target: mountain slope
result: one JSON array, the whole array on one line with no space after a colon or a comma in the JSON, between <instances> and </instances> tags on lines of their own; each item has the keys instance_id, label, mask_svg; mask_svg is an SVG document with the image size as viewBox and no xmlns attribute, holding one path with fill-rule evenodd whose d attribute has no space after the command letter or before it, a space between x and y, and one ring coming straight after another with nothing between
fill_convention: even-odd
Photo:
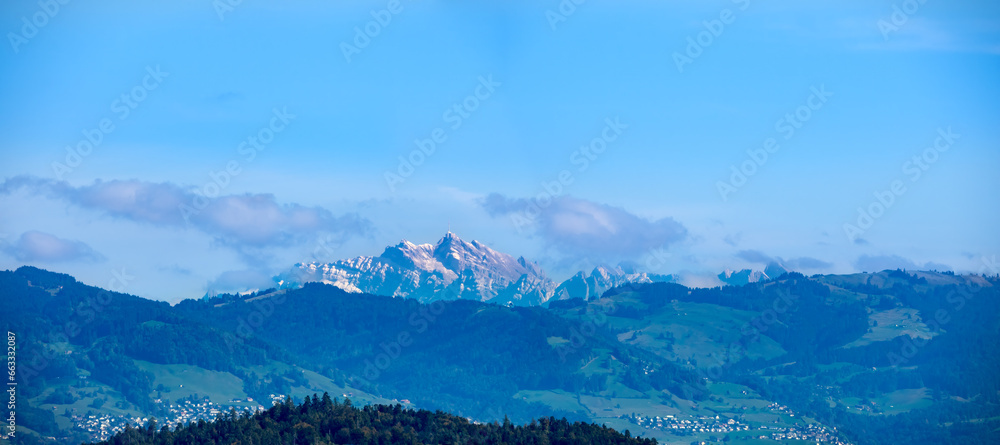
<instances>
[{"instance_id":1,"label":"mountain slope","mask_svg":"<svg viewBox=\"0 0 1000 445\"><path fill-rule=\"evenodd\" d=\"M1000 282L997 277L928 272L885 271L873 274L834 275L807 277L792 272L772 281L711 289L690 289L674 284L634 284L610 290L600 301L549 306L568 319L607 305L616 309L607 316L606 327L617 332L621 341L688 367L709 381L713 411L725 416L750 416L755 410L747 394L774 402L839 429L859 444L912 443L993 443L1000 426L1000 361L994 352L1000 347Z\"/></svg>"},{"instance_id":2,"label":"mountain slope","mask_svg":"<svg viewBox=\"0 0 1000 445\"><path fill-rule=\"evenodd\" d=\"M633 270L627 270L620 266L615 267L599 266L593 270L589 276L583 272L579 272L559 285L554 291L554 299L565 300L576 298L587 300L596 299L610 289L632 283L638 284L660 282L674 282L674 276L668 275L650 274Z\"/></svg>"},{"instance_id":3,"label":"mountain slope","mask_svg":"<svg viewBox=\"0 0 1000 445\"><path fill-rule=\"evenodd\" d=\"M286 294L285 302L263 319L253 336L300 356L310 367L338 369L352 386L390 397L407 398L422 406L438 408L479 419L511 418L522 422L550 411L513 397L518 391L555 390L574 392L588 387L598 391L618 384L636 391L667 391L686 397L687 386L701 386L694 374L636 348L621 345L611 331L595 330L581 343L570 343L580 326L541 307L506 307L465 300L439 301L424 305L414 300L371 295L358 296L329 285L310 283ZM254 310L250 303L240 301L223 305L190 300L177 306L188 317L224 330L238 330L241 316ZM610 355L623 366L594 375L584 370L594 357ZM569 418L587 419L587 413L561 412ZM654 375L645 375L640 370L651 365L661 370Z\"/></svg>"},{"instance_id":4,"label":"mountain slope","mask_svg":"<svg viewBox=\"0 0 1000 445\"><path fill-rule=\"evenodd\" d=\"M629 283L674 282L674 276L653 274L637 271L632 268L598 266L589 275L580 272L558 285L548 278L542 268L536 263L496 251L477 241L467 242L450 232L435 244L414 244L405 240L394 246L387 247L380 256L372 257L363 256L329 263L299 263L291 270L274 279L285 287L296 287L309 282L319 282L332 285L350 292L412 298L424 303L440 300L467 299L504 305L537 306L554 299L561 300L576 298L589 299L596 298L611 288Z\"/></svg>"},{"instance_id":5,"label":"mountain slope","mask_svg":"<svg viewBox=\"0 0 1000 445\"><path fill-rule=\"evenodd\" d=\"M424 302L446 299L467 299L502 304L512 304L525 306L542 304L549 298L555 285L536 264L496 251L477 241L465 242L450 232L435 244L414 244L405 240L394 246L387 247L378 257L360 257L329 263L300 263L279 279L296 283L319 282L330 284L348 291L409 298Z\"/></svg>"},{"instance_id":6,"label":"mountain slope","mask_svg":"<svg viewBox=\"0 0 1000 445\"><path fill-rule=\"evenodd\" d=\"M737 271L728 269L717 275L720 280L729 285L738 286L765 281L771 279L778 278L782 275L790 271L776 262L769 262L764 270L744 269Z\"/></svg>"},{"instance_id":7,"label":"mountain slope","mask_svg":"<svg viewBox=\"0 0 1000 445\"><path fill-rule=\"evenodd\" d=\"M411 299L349 293L329 285L310 283L299 289L270 291L247 295L224 295L208 300L187 300L175 306L86 286L67 276L27 267L0 273L0 326L18 335L21 427L72 443L98 431L61 431L56 422L81 424L91 415L116 418L171 417L182 403L210 401L248 409L269 401L272 395L300 395L322 390L378 402L388 401L372 394L413 401L419 406L446 410L481 420L511 419L518 422L551 415L579 420L592 419L588 411L554 409L518 396L521 391L597 392L628 391L631 395L676 394L686 398L688 389L702 386L695 375L642 350L618 343L614 334L603 330L588 332L584 342L575 341L579 326L541 307L509 307L464 300L421 303ZM595 368L594 358L614 364ZM650 376L641 370L650 368L661 370Z\"/></svg>"},{"instance_id":8,"label":"mountain slope","mask_svg":"<svg viewBox=\"0 0 1000 445\"><path fill-rule=\"evenodd\" d=\"M232 404L244 408L255 408L258 404L246 398L268 402L268 394L306 394L322 388L331 391L345 389L328 378L294 365L300 360L284 349L236 331L222 331L184 316L168 304L85 285L68 276L25 266L13 271L0 271L0 328L13 334L16 346L17 422L22 438L25 430L56 439L61 443L75 443L100 437L100 430L83 428L84 417L91 415L118 419L152 416L165 417L185 399L200 401L205 397L224 403L238 397L247 402ZM360 399L387 402L354 389Z\"/></svg>"},{"instance_id":9,"label":"mountain slope","mask_svg":"<svg viewBox=\"0 0 1000 445\"><path fill-rule=\"evenodd\" d=\"M436 301L426 304L410 299L352 293L320 283L247 295L223 295L207 300L187 300L175 306L83 285L68 276L27 267L0 273L0 327L17 334L20 427L78 444L82 435L61 430L56 422L89 422L89 415L165 418L167 403L221 402L241 408L258 406L229 399L250 398L269 404L272 394L297 397L324 391L382 404L392 399L479 420L513 419L516 423L550 415L600 423L671 443L765 435L776 441L789 434L816 442L872 444L899 443L986 443L1000 426L1000 357L1000 278L929 272L886 271L881 273L806 277L792 272L774 280L736 287L693 289L672 283L627 284L591 300L553 300L548 307L510 307L467 300Z\"/></svg>"}]
</instances>

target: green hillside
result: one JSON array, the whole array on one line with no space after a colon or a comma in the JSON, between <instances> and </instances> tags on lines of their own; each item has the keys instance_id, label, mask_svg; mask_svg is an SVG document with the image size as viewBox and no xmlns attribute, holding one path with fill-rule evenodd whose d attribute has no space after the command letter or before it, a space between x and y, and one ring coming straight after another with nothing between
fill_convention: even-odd
<instances>
[{"instance_id":1,"label":"green hillside","mask_svg":"<svg viewBox=\"0 0 1000 445\"><path fill-rule=\"evenodd\" d=\"M509 419L516 425L550 417L595 423L673 444L729 439L784 443L790 439L824 443L989 443L1000 427L1000 362L994 352L1000 347L1000 301L996 278L888 271L872 274L806 277L796 274L739 287L691 289L676 284L660 283L617 287L596 300L553 301L548 307L505 307L464 300L421 304L412 300L348 293L329 285L309 284L299 289L186 301L174 306L85 286L66 276L28 267L0 273L0 323L17 336L19 364L19 442L41 437L65 444L104 438L154 417L172 428L227 412L267 408L289 396L297 400L324 391L363 404L391 404L445 411L481 422Z\"/></svg>"}]
</instances>

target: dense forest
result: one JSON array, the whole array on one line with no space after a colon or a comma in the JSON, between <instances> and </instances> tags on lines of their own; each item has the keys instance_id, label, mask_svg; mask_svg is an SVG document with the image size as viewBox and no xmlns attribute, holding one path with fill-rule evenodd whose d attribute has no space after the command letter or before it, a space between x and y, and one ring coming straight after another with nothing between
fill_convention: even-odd
<instances>
[{"instance_id":1,"label":"dense forest","mask_svg":"<svg viewBox=\"0 0 1000 445\"><path fill-rule=\"evenodd\" d=\"M581 422L570 423L565 419L543 418L518 427L507 421L482 424L439 411L409 410L399 406L371 405L360 408L352 406L350 399L341 402L325 394L321 398L315 395L305 398L302 404L296 405L289 399L267 410L253 414L232 411L211 422L202 421L171 429L164 427L158 429L154 419L143 428L130 428L100 444L107 445L233 444L254 445L296 444L309 445L346 444L372 445L391 444L545 444L557 445L586 444L624 444L653 445L656 440L632 438L628 431L621 433L605 427Z\"/></svg>"}]
</instances>

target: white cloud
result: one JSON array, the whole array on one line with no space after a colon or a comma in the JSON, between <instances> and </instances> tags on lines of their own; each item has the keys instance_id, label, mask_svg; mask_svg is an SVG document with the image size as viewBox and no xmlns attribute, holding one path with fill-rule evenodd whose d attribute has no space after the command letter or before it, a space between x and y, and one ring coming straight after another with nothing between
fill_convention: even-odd
<instances>
[{"instance_id":1,"label":"white cloud","mask_svg":"<svg viewBox=\"0 0 1000 445\"><path fill-rule=\"evenodd\" d=\"M786 259L779 257L772 257L757 250L742 250L736 254L737 257L746 261L753 263L758 263L766 265L771 263L775 263L789 270L795 271L810 270L823 270L831 268L833 264L825 261L810 257L801 257Z\"/></svg>"},{"instance_id":2,"label":"white cloud","mask_svg":"<svg viewBox=\"0 0 1000 445\"><path fill-rule=\"evenodd\" d=\"M80 241L63 239L48 233L37 231L26 231L15 242L0 244L0 250L12 256L19 261L30 262L52 262L85 261L96 262L106 260L103 256L86 244Z\"/></svg>"},{"instance_id":3,"label":"white cloud","mask_svg":"<svg viewBox=\"0 0 1000 445\"><path fill-rule=\"evenodd\" d=\"M18 176L0 183L0 194L7 194L23 189L55 199L61 199L80 207L98 211L112 217L163 226L189 226L214 236L220 244L238 248L254 248L286 244L312 238L321 233L332 234L345 238L350 236L368 234L372 223L356 214L335 215L321 207L307 207L293 203L279 204L272 194L227 195L213 198L205 198L172 183L152 183L134 180L95 181L92 185L75 187L64 181L57 181L29 176Z\"/></svg>"},{"instance_id":4,"label":"white cloud","mask_svg":"<svg viewBox=\"0 0 1000 445\"><path fill-rule=\"evenodd\" d=\"M566 196L555 197L545 205L526 199L510 198L494 193L481 200L481 206L493 217L511 217L515 225L523 224L548 243L563 253L597 257L607 261L635 258L655 248L660 248L684 240L687 236L687 229L673 218L665 218L653 221L635 215L622 208Z\"/></svg>"},{"instance_id":5,"label":"white cloud","mask_svg":"<svg viewBox=\"0 0 1000 445\"><path fill-rule=\"evenodd\" d=\"M930 262L920 265L911 260L897 255L862 255L854 262L854 266L860 271L871 272L876 272L889 269L918 270L935 270L944 271L953 270L950 266L938 263Z\"/></svg>"}]
</instances>

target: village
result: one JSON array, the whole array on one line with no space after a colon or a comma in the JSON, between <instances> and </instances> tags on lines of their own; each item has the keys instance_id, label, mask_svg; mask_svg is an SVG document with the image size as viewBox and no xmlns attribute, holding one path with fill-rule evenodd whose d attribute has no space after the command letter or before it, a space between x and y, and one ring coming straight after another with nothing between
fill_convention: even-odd
<instances>
[{"instance_id":1,"label":"village","mask_svg":"<svg viewBox=\"0 0 1000 445\"><path fill-rule=\"evenodd\" d=\"M230 400L227 404L214 403L206 398L199 401L187 400L181 403L172 404L159 399L155 401L166 410L167 414L161 418L154 418L158 429L167 426L172 429L178 426L201 420L212 421L220 414L228 413L232 410L238 412L263 410L264 406L257 403L251 398ZM105 440L117 433L125 430L126 426L139 427L144 427L151 418L106 414L75 415L71 416L75 429L86 433L96 440ZM284 400L285 394L270 394L271 406Z\"/></svg>"},{"instance_id":2,"label":"village","mask_svg":"<svg viewBox=\"0 0 1000 445\"><path fill-rule=\"evenodd\" d=\"M717 416L692 416L686 418L669 415L662 417L658 416L648 417L632 414L620 416L639 426L653 430L667 432L678 436L711 435L711 442L730 440L727 435L736 432L746 432L738 440L758 439L783 440L797 440L838 445L851 445L841 440L835 429L830 429L818 424L798 425L787 427L762 425L755 427L736 419ZM784 405L772 404L766 407L773 411L795 416L793 412ZM709 442L696 442L692 444L705 444Z\"/></svg>"}]
</instances>

